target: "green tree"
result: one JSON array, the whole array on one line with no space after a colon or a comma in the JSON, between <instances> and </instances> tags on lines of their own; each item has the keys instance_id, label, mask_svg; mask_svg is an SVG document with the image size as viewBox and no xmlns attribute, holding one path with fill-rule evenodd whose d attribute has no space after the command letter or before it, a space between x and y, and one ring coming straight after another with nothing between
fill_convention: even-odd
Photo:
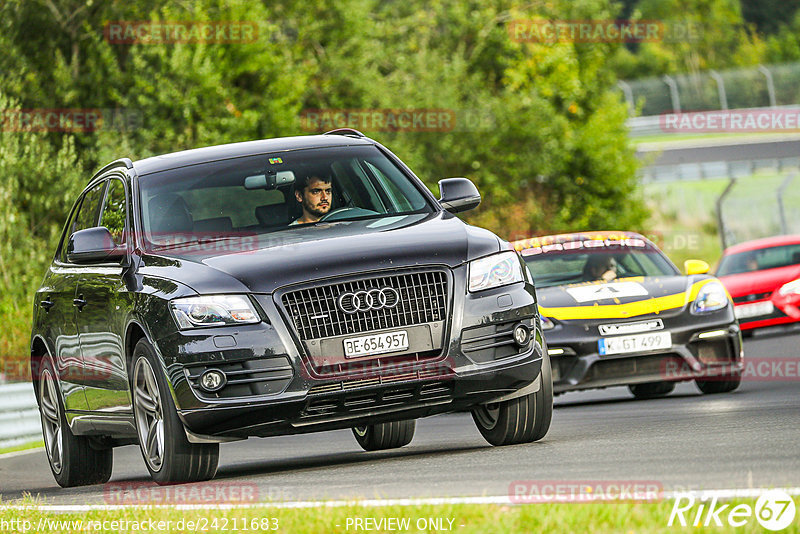
<instances>
[{"instance_id":1,"label":"green tree","mask_svg":"<svg viewBox=\"0 0 800 534\"><path fill-rule=\"evenodd\" d=\"M3 334L0 338L0 360L26 360L31 319L32 296L41 281L47 265L51 261L55 245L68 211L86 179L78 159L73 139L69 136L64 137L60 146L54 148L44 135L3 128L0 132L0 321L3 325ZM18 109L18 105L0 92L0 116Z\"/></svg>"}]
</instances>

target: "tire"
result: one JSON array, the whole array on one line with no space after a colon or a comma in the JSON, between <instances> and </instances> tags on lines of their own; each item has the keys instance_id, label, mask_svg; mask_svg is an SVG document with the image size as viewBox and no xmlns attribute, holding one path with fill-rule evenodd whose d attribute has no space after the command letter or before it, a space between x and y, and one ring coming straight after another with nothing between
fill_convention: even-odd
<instances>
[{"instance_id":1,"label":"tire","mask_svg":"<svg viewBox=\"0 0 800 534\"><path fill-rule=\"evenodd\" d=\"M46 451L51 470L57 483L64 488L105 483L111 478L113 464L113 450L109 448L101 449L93 447L88 437L73 435L66 420L64 407L60 394L53 363L48 355L41 359L39 374L35 378L34 385L37 389L40 415Z\"/></svg>"},{"instance_id":2,"label":"tire","mask_svg":"<svg viewBox=\"0 0 800 534\"><path fill-rule=\"evenodd\" d=\"M161 370L155 350L149 342L143 338L137 344L134 351L130 377L133 400L134 416L140 447L145 464L153 480L159 485L203 481L213 478L217 470L219 455L219 444L193 444L188 441L182 423L179 418L164 374Z\"/></svg>"},{"instance_id":3,"label":"tire","mask_svg":"<svg viewBox=\"0 0 800 534\"><path fill-rule=\"evenodd\" d=\"M629 391L638 399L651 399L665 396L672 392L675 388L675 382L650 382L648 383L636 384L628 386Z\"/></svg>"},{"instance_id":4,"label":"tire","mask_svg":"<svg viewBox=\"0 0 800 534\"><path fill-rule=\"evenodd\" d=\"M697 386L703 394L714 394L731 392L737 389L741 383L741 373L736 373L736 374L728 376L728 380L723 380L719 379L715 380L695 380Z\"/></svg>"},{"instance_id":5,"label":"tire","mask_svg":"<svg viewBox=\"0 0 800 534\"><path fill-rule=\"evenodd\" d=\"M481 434L491 445L499 446L534 442L543 438L547 433L551 424L553 409L553 394L552 377L549 357L546 353L543 357L542 368L540 373L541 383L539 391L507 401L477 406L472 411L473 418Z\"/></svg>"},{"instance_id":6,"label":"tire","mask_svg":"<svg viewBox=\"0 0 800 534\"><path fill-rule=\"evenodd\" d=\"M356 440L365 451L373 451L391 449L402 447L409 444L414 437L416 421L412 420L395 421L386 423L381 423L359 427L354 427L352 430Z\"/></svg>"}]
</instances>

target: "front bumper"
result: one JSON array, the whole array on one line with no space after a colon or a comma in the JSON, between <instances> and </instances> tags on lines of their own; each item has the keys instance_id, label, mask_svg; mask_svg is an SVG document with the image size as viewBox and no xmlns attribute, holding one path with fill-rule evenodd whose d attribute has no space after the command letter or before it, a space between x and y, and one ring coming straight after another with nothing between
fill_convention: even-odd
<instances>
[{"instance_id":1,"label":"front bumper","mask_svg":"<svg viewBox=\"0 0 800 534\"><path fill-rule=\"evenodd\" d=\"M754 329L800 322L800 295L794 293L787 295L781 295L776 291L766 299L760 300L746 300L746 296L736 298L738 306L750 306L768 303L772 303L772 312L766 315L741 318L739 320L742 330L752 330Z\"/></svg>"},{"instance_id":2,"label":"front bumper","mask_svg":"<svg viewBox=\"0 0 800 534\"><path fill-rule=\"evenodd\" d=\"M560 321L554 329L545 333L550 354L555 393L578 390L664 381L677 381L737 373L742 370L743 353L740 329L729 306L722 310L705 315L691 315L685 309L678 313L643 316L626 319L582 320ZM669 349L608 355L600 355L598 349L600 324L624 324L659 318L663 321L663 330L671 333L672 345ZM711 333L712 337L700 336Z\"/></svg>"},{"instance_id":3,"label":"front bumper","mask_svg":"<svg viewBox=\"0 0 800 534\"><path fill-rule=\"evenodd\" d=\"M533 383L540 373L545 344L540 329L533 286L526 282L473 294L466 293L466 266L450 271L449 311L438 352L410 358L381 358L380 366L370 365L371 359L363 360L364 366L321 376L319 366L287 317L277 295L253 295L267 320L259 324L172 332L156 342L157 349L163 360L180 418L191 434L213 438L283 435L344 428L394 420L408 419L465 409L515 392ZM224 371L229 384L218 393L206 393L197 385L200 374L211 367ZM509 329L524 323L531 329L531 342L526 346L509 349L507 341Z\"/></svg>"}]
</instances>

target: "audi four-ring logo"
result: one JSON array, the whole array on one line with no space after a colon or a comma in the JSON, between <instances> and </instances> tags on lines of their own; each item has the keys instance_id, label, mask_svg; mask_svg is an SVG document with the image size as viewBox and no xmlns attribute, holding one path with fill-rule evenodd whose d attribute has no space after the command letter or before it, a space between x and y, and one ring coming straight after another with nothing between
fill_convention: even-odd
<instances>
[{"instance_id":1,"label":"audi four-ring logo","mask_svg":"<svg viewBox=\"0 0 800 534\"><path fill-rule=\"evenodd\" d=\"M338 307L345 313L352 314L374 310L389 309L396 307L400 300L400 295L396 289L389 287L385 287L380 289L376 288L354 292L346 292L341 294L337 300Z\"/></svg>"}]
</instances>

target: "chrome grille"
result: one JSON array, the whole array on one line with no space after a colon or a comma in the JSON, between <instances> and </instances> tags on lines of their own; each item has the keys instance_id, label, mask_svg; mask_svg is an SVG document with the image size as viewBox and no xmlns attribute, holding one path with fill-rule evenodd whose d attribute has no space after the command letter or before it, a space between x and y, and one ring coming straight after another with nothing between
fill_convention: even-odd
<instances>
[{"instance_id":1,"label":"chrome grille","mask_svg":"<svg viewBox=\"0 0 800 534\"><path fill-rule=\"evenodd\" d=\"M289 292L283 296L283 303L301 340L315 339L446 320L447 312L447 274L442 271L428 271L379 277L326 285ZM337 300L342 293L365 291L390 287L399 293L400 301L396 307L369 310L364 312L346 313L338 307Z\"/></svg>"}]
</instances>

